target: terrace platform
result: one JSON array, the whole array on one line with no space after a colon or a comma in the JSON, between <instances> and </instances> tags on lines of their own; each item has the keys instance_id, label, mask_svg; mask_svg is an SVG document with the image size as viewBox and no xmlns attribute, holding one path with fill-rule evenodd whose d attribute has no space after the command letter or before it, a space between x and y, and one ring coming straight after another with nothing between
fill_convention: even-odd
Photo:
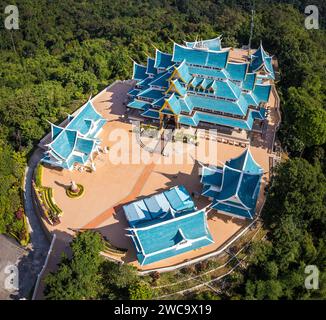
<instances>
[{"instance_id":1,"label":"terrace platform","mask_svg":"<svg viewBox=\"0 0 326 320\"><path fill-rule=\"evenodd\" d=\"M54 247L55 253L50 258L48 271L55 269L60 257L59 252L63 250L68 252L69 243L74 235L75 231L89 229L100 231L115 246L128 249L126 256L119 259L123 262L133 264L141 270L155 269L178 264L214 252L249 223L244 220L229 217L216 213L209 213L208 224L215 243L206 247L142 267L137 262L132 242L125 234L124 229L128 226L121 209L122 205L132 201L164 190L173 186L183 184L190 192L199 193L201 189L199 174L200 163L216 165L239 155L244 151L243 147L207 139L202 136L198 136L198 146L178 142L169 144L170 152L165 156L158 154L146 154L147 162L132 163L134 154L142 149L132 135L132 125L126 120L124 100L128 91L132 87L132 82L118 82L96 96L92 101L95 107L108 121L101 132L102 146L107 146L111 148L108 154L100 153L95 160L96 166L96 172L85 172L62 170L48 167L43 170L43 186L52 187L55 200L64 213L60 224L54 227L47 225L48 230L57 235L57 241ZM267 140L266 147L251 145L251 154L265 171L261 189L269 179L270 156L269 147L273 143L274 135L266 135ZM65 191L72 179L85 187L85 193L80 199L71 199L67 197ZM208 204L207 200L202 197L193 197L198 208L202 208ZM264 192L261 192L258 200L257 211L259 211L264 201ZM122 140L128 136L128 143L123 143L118 150L115 145L117 141ZM123 157L122 161L112 162L112 154ZM274 129L278 119L272 119L275 123ZM274 113L270 113L270 117L274 118Z\"/></svg>"}]
</instances>

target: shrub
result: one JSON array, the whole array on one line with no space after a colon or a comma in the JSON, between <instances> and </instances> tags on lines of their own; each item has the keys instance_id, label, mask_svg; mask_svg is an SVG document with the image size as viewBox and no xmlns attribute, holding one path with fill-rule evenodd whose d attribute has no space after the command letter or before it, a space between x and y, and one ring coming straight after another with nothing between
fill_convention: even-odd
<instances>
[{"instance_id":1,"label":"shrub","mask_svg":"<svg viewBox=\"0 0 326 320\"><path fill-rule=\"evenodd\" d=\"M35 182L36 186L40 188L41 186L42 188L42 181L43 169L43 165L40 163L39 162L35 170Z\"/></svg>"},{"instance_id":2,"label":"shrub","mask_svg":"<svg viewBox=\"0 0 326 320\"><path fill-rule=\"evenodd\" d=\"M148 300L152 298L152 291L148 283L147 283L143 281L140 281L133 284L129 287L129 298L132 300Z\"/></svg>"}]
</instances>

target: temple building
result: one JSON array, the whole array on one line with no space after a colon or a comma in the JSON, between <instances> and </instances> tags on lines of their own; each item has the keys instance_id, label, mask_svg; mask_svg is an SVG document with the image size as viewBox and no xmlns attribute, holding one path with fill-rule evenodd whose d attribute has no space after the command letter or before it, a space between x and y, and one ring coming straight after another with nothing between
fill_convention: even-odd
<instances>
[{"instance_id":1,"label":"temple building","mask_svg":"<svg viewBox=\"0 0 326 320\"><path fill-rule=\"evenodd\" d=\"M72 170L75 164L78 164L84 166L90 166L94 171L96 168L93 159L94 152L99 152L100 144L101 141L97 138L102 128L107 121L95 109L91 101L88 101L77 113L75 116L69 115L67 120L68 124L64 127L62 127L51 124L51 142L45 145L47 149L41 161L48 164L65 169Z\"/></svg>"},{"instance_id":2,"label":"temple building","mask_svg":"<svg viewBox=\"0 0 326 320\"><path fill-rule=\"evenodd\" d=\"M208 128L218 128L222 131L230 132L234 130L250 132L261 132L266 119L266 111L265 106L268 100L275 77L272 62L272 57L267 54L261 45L254 53L239 61L230 57L233 48L221 48L221 38L192 42L186 42L182 45L174 43L172 55L156 49L155 58L147 57L147 65L142 65L134 62L133 70L134 88L128 92L130 100L127 106L131 117L163 126L179 127L184 126Z\"/></svg>"},{"instance_id":3,"label":"temple building","mask_svg":"<svg viewBox=\"0 0 326 320\"><path fill-rule=\"evenodd\" d=\"M245 219L253 219L255 215L257 199L260 191L261 179L263 174L263 170L254 160L248 147L246 151L236 158L229 160L221 167L212 167L202 166L201 181L203 185L202 195L208 197L212 202L210 207L221 213L235 217Z\"/></svg>"},{"instance_id":4,"label":"temple building","mask_svg":"<svg viewBox=\"0 0 326 320\"><path fill-rule=\"evenodd\" d=\"M147 265L183 253L206 246L214 242L208 228L205 208L201 210L197 210L193 201L187 190L182 186L177 186L168 190L150 197L127 204L123 208L125 215L130 227L126 229L128 237L131 237L137 252L137 259L141 265Z\"/></svg>"}]
</instances>

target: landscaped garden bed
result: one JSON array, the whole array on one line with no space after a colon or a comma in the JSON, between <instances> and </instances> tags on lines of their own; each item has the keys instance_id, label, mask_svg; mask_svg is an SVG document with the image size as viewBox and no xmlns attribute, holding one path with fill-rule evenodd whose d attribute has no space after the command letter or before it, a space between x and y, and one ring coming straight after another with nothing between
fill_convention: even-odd
<instances>
[{"instance_id":1,"label":"landscaped garden bed","mask_svg":"<svg viewBox=\"0 0 326 320\"><path fill-rule=\"evenodd\" d=\"M77 189L78 190L74 191L70 188L66 189L66 193L69 198L75 198L73 199L79 198L83 195L85 190L83 185L79 184L77 184Z\"/></svg>"},{"instance_id":2,"label":"landscaped garden bed","mask_svg":"<svg viewBox=\"0 0 326 320\"><path fill-rule=\"evenodd\" d=\"M35 180L32 181L32 185L34 189L35 193L37 199L36 199L44 215L50 223L52 225L56 225L60 223L60 218L63 214L63 212L55 202L53 195L53 189L51 188L42 186L42 176L43 166L39 163L35 169L34 176Z\"/></svg>"}]
</instances>

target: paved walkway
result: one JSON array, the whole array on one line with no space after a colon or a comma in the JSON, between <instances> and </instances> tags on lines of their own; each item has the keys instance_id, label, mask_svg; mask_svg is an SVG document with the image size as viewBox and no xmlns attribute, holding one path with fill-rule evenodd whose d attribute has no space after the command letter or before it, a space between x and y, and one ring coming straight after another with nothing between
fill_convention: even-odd
<instances>
[{"instance_id":1,"label":"paved walkway","mask_svg":"<svg viewBox=\"0 0 326 320\"><path fill-rule=\"evenodd\" d=\"M122 205L133 200L137 197L138 197L142 190L146 182L149 177L155 166L155 165L154 161L146 166L138 179L130 193L124 198L120 201L114 206L110 208L82 227L82 229L92 229L97 227L100 225L109 218L117 211L121 208Z\"/></svg>"},{"instance_id":2,"label":"paved walkway","mask_svg":"<svg viewBox=\"0 0 326 320\"><path fill-rule=\"evenodd\" d=\"M28 247L29 252L27 261L25 263L22 267L28 276L24 278L24 283L21 284L24 286L29 286L31 291L36 281L37 276L41 270L45 261L47 253L49 249L50 244L43 230L36 212L34 210L32 200L32 183L31 185L34 170L38 163L42 155L41 149L37 149L33 154L29 161L28 165L26 168L24 187L25 190L24 197L25 210L30 230L30 243Z\"/></svg>"}]
</instances>

